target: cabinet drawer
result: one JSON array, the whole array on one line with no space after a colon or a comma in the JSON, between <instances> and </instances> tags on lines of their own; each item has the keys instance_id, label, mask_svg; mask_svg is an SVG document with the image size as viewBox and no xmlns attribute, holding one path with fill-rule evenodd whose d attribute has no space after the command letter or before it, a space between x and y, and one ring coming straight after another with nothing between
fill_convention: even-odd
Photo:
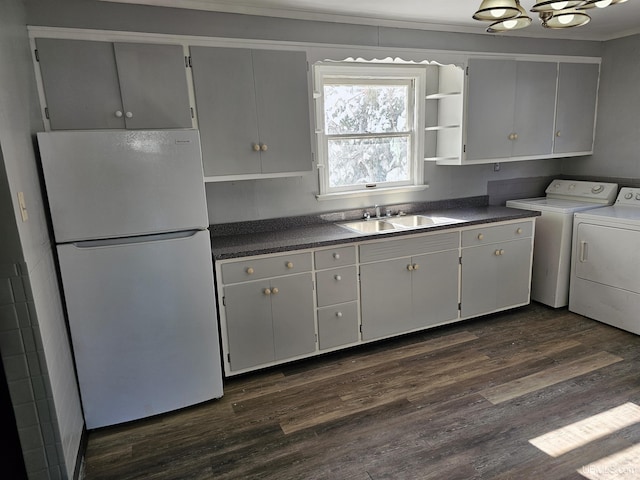
<instances>
[{"instance_id":1,"label":"cabinet drawer","mask_svg":"<svg viewBox=\"0 0 640 480\"><path fill-rule=\"evenodd\" d=\"M359 338L357 311L357 302L350 302L339 305L318 309L318 337L320 349L326 349L357 342Z\"/></svg>"},{"instance_id":2,"label":"cabinet drawer","mask_svg":"<svg viewBox=\"0 0 640 480\"><path fill-rule=\"evenodd\" d=\"M350 266L336 269L328 270L316 273L317 289L317 301L319 307L356 300L357 296L357 275L355 266Z\"/></svg>"},{"instance_id":3,"label":"cabinet drawer","mask_svg":"<svg viewBox=\"0 0 640 480\"><path fill-rule=\"evenodd\" d=\"M315 251L315 263L316 269L324 269L354 264L356 259L356 255L355 246L347 246L343 247L340 247L324 250Z\"/></svg>"},{"instance_id":4,"label":"cabinet drawer","mask_svg":"<svg viewBox=\"0 0 640 480\"><path fill-rule=\"evenodd\" d=\"M498 242L518 239L532 236L533 228L533 221L527 221L525 222L516 223L505 225L499 225L485 226L468 230L462 231L462 247L476 246Z\"/></svg>"},{"instance_id":5,"label":"cabinet drawer","mask_svg":"<svg viewBox=\"0 0 640 480\"><path fill-rule=\"evenodd\" d=\"M360 259L361 263L415 255L453 249L457 249L459 244L459 231L451 231L443 233L405 238L385 240L360 246Z\"/></svg>"},{"instance_id":6,"label":"cabinet drawer","mask_svg":"<svg viewBox=\"0 0 640 480\"><path fill-rule=\"evenodd\" d=\"M311 253L297 253L299 254L281 255L271 257L255 258L246 258L239 261L223 264L221 268L223 283L228 284L249 281L271 277L293 274L302 272L311 271L312 263Z\"/></svg>"}]
</instances>

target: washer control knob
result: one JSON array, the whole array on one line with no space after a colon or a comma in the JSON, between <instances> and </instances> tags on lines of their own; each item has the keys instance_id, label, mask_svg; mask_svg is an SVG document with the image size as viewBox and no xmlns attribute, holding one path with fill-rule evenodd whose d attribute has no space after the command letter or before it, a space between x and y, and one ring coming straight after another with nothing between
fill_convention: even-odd
<instances>
[{"instance_id":1,"label":"washer control knob","mask_svg":"<svg viewBox=\"0 0 640 480\"><path fill-rule=\"evenodd\" d=\"M604 186L602 185L596 185L598 186L594 186L591 190L592 193L596 194L600 193L604 190Z\"/></svg>"},{"instance_id":2,"label":"washer control knob","mask_svg":"<svg viewBox=\"0 0 640 480\"><path fill-rule=\"evenodd\" d=\"M627 192L624 196L624 198L628 200L633 198L633 194L631 192Z\"/></svg>"},{"instance_id":3,"label":"washer control knob","mask_svg":"<svg viewBox=\"0 0 640 480\"><path fill-rule=\"evenodd\" d=\"M640 193L637 193L635 198L636 200L640 200Z\"/></svg>"}]
</instances>

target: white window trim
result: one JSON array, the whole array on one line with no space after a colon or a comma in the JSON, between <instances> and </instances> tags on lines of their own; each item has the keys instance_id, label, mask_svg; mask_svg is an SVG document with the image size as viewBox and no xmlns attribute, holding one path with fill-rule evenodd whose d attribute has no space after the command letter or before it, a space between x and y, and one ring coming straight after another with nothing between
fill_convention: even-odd
<instances>
[{"instance_id":1,"label":"white window trim","mask_svg":"<svg viewBox=\"0 0 640 480\"><path fill-rule=\"evenodd\" d=\"M374 194L389 194L410 191L421 190L428 187L424 184L424 141L426 82L426 70L423 66L417 65L403 66L384 64L340 63L332 62L314 64L314 98L319 185L320 193L315 197L319 200L334 199L348 197L368 196ZM413 104L415 122L412 134L411 183L397 186L381 186L369 187L363 186L346 191L330 191L328 183L327 164L327 138L324 127L324 117L323 80L325 76L349 78L353 77L397 79L409 79L415 82Z\"/></svg>"}]
</instances>

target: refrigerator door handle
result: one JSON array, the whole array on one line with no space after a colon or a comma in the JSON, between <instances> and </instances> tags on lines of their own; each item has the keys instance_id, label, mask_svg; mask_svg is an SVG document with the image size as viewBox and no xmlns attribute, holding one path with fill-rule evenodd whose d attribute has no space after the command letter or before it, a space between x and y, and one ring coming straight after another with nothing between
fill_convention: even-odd
<instances>
[{"instance_id":1,"label":"refrigerator door handle","mask_svg":"<svg viewBox=\"0 0 640 480\"><path fill-rule=\"evenodd\" d=\"M133 237L115 238L96 240L92 240L77 242L73 242L72 245L77 248L92 248L107 247L119 245L167 241L192 237L202 230L196 229L198 230L190 230L166 233L149 235L144 235Z\"/></svg>"}]
</instances>

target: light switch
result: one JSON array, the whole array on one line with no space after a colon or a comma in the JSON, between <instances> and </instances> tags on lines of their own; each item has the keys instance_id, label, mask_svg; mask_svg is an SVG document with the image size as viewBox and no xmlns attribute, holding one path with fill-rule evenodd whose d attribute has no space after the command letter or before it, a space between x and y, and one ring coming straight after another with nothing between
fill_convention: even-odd
<instances>
[{"instance_id":1,"label":"light switch","mask_svg":"<svg viewBox=\"0 0 640 480\"><path fill-rule=\"evenodd\" d=\"M24 193L22 192L18 192L18 199L20 211L23 223L24 221L25 223L28 219L28 215L25 202Z\"/></svg>"}]
</instances>

